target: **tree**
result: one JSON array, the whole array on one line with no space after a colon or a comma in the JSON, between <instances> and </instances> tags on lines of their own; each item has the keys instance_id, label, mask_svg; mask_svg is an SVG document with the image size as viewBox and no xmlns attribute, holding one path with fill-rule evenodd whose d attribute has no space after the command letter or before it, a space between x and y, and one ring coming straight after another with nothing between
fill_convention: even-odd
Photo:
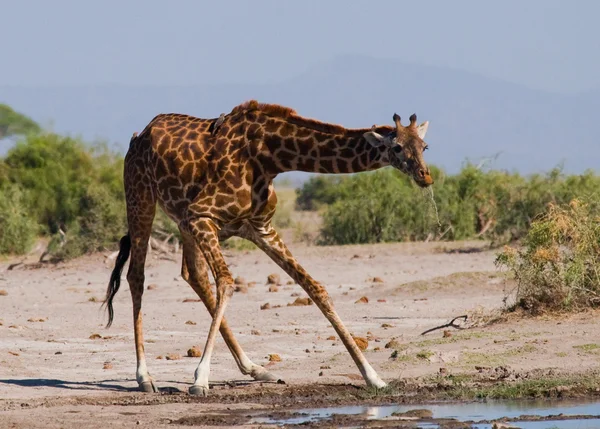
<instances>
[{"instance_id":1,"label":"tree","mask_svg":"<svg viewBox=\"0 0 600 429\"><path fill-rule=\"evenodd\" d=\"M37 123L27 116L15 111L9 106L5 104L0 104L0 139L17 135L24 135L33 133L37 133L40 131L40 127Z\"/></svg>"}]
</instances>

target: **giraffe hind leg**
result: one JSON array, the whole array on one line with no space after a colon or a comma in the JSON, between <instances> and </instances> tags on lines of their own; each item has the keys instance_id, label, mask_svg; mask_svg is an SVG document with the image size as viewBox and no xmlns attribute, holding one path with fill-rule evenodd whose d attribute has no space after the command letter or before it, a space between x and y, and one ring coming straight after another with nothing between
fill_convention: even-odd
<instances>
[{"instance_id":1,"label":"giraffe hind leg","mask_svg":"<svg viewBox=\"0 0 600 429\"><path fill-rule=\"evenodd\" d=\"M131 257L127 277L131 294L133 306L134 336L137 362L136 377L140 390L144 392L159 392L147 369L145 356L143 330L142 315L141 311L145 277L144 270L149 241L156 208L156 204L150 189L136 189L136 192L127 192L127 209L129 234L131 242Z\"/></svg>"}]
</instances>

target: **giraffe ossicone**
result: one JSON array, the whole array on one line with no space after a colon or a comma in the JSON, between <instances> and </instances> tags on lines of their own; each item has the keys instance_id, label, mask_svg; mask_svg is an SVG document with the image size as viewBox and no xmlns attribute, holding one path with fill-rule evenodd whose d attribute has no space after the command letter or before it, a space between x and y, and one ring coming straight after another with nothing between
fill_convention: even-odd
<instances>
[{"instance_id":1,"label":"giraffe ossicone","mask_svg":"<svg viewBox=\"0 0 600 429\"><path fill-rule=\"evenodd\" d=\"M157 203L178 226L183 239L182 275L201 299L213 317L201 360L196 370L194 383L190 388L191 394L207 394L209 387L210 363L217 333L221 333L241 372L261 381L278 381L277 377L250 360L233 335L224 316L227 304L233 292L233 279L218 243L232 236L237 236L250 240L262 250L303 288L333 326L369 386L380 388L386 385L366 359L337 314L325 287L314 279L295 259L271 224L277 201L272 180L280 173L293 170L320 173L355 173L391 166L412 177L419 186L426 187L434 183L422 154L427 147L423 140L428 126L427 122L417 125L416 115L410 116L410 125L402 126L399 115L393 114L394 126L377 126L361 129L350 129L299 116L293 109L273 104L262 104L252 100L236 107L228 114L212 119L203 119L181 114L159 114L140 133L132 135L124 166L124 180L127 208L128 232L121 240L119 253L109 282L105 303L108 308L110 325L113 319L113 299L119 288L121 274L126 262L130 258L127 276L133 303L134 333L137 363L136 378L141 391L158 392L146 366L141 313L145 260ZM209 268L216 280L216 298L212 291L208 275Z\"/></svg>"}]
</instances>

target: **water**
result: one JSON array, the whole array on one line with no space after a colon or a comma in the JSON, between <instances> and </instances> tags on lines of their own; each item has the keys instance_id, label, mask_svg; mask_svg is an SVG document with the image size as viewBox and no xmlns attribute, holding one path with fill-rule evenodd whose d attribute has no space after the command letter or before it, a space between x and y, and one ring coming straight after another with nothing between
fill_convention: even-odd
<instances>
[{"instance_id":1,"label":"water","mask_svg":"<svg viewBox=\"0 0 600 429\"><path fill-rule=\"evenodd\" d=\"M489 401L483 402L452 404L436 404L423 406L409 405L359 406L351 406L332 408L302 409L295 410L296 415L278 418L256 418L253 423L274 424L300 424L330 418L333 414L360 415L366 419L383 419L390 418L394 412L403 413L410 410L421 409L430 410L433 414L433 419L455 419L461 421L474 421L493 420L503 418L517 418L523 415L545 417L562 414L567 415L593 416L596 418L549 421L515 421L514 425L524 429L545 429L549 428L572 429L600 429L600 402L548 401ZM430 429L439 427L434 420L422 419L423 424L417 427ZM492 424L474 424L473 427L479 429L490 429Z\"/></svg>"},{"instance_id":2,"label":"water","mask_svg":"<svg viewBox=\"0 0 600 429\"><path fill-rule=\"evenodd\" d=\"M435 216L439 232L441 232L441 228L442 226L440 221L439 214L436 202L435 201L434 195L434 191L432 186L430 186L426 188L428 192L434 211Z\"/></svg>"}]
</instances>

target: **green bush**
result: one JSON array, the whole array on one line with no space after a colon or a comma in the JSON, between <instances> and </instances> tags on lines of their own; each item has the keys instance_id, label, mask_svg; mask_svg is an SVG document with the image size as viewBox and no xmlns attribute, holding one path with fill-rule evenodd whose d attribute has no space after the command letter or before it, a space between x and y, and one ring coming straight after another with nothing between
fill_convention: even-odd
<instances>
[{"instance_id":1,"label":"green bush","mask_svg":"<svg viewBox=\"0 0 600 429\"><path fill-rule=\"evenodd\" d=\"M19 142L8 153L4 161L4 166L6 180L27 190L28 204L31 214L46 231L52 234L57 233L59 229L66 229L81 216L81 204L87 193L89 187L98 184L106 186L109 190L112 198L123 199L122 168L116 160L116 155L111 154L106 148L90 148L79 140L48 133L33 135Z\"/></svg>"},{"instance_id":2,"label":"green bush","mask_svg":"<svg viewBox=\"0 0 600 429\"><path fill-rule=\"evenodd\" d=\"M49 249L52 259L57 260L71 259L80 255L95 252L101 250L113 248L127 229L126 224L126 212L124 203L114 198L107 187L97 184L93 184L88 187L79 202L79 217L69 225L64 237L60 234L55 235Z\"/></svg>"},{"instance_id":3,"label":"green bush","mask_svg":"<svg viewBox=\"0 0 600 429\"><path fill-rule=\"evenodd\" d=\"M301 188L296 189L296 210L309 211L317 210L322 207L333 204L336 200L342 196L342 189L338 186L347 178L342 176L327 176L320 175L311 177Z\"/></svg>"},{"instance_id":4,"label":"green bush","mask_svg":"<svg viewBox=\"0 0 600 429\"><path fill-rule=\"evenodd\" d=\"M515 173L493 170L486 170L467 163L457 175L446 175L443 170L432 167L434 199L439 217L439 226L427 194L423 192L406 176L389 168L370 173L366 173L338 178L334 181L326 178L318 182L314 179L299 191L306 202L305 207L321 203L325 194L335 202L325 208L321 242L325 244L343 244L392 241L421 240L427 238L450 240L460 240L478 238L490 240L494 244L507 243L521 238L526 234L533 220L545 211L549 203L564 204L575 198L585 198L589 201L600 201L600 177L589 171L581 175L566 176L561 169L554 169L547 173L525 177Z\"/></svg>"},{"instance_id":5,"label":"green bush","mask_svg":"<svg viewBox=\"0 0 600 429\"><path fill-rule=\"evenodd\" d=\"M340 198L325 210L321 235L321 244L342 244L413 240L425 238L435 225L432 221L430 204L428 197L414 187L406 176L393 169L385 169L378 171L352 176L340 183Z\"/></svg>"},{"instance_id":6,"label":"green bush","mask_svg":"<svg viewBox=\"0 0 600 429\"><path fill-rule=\"evenodd\" d=\"M123 184L123 157L111 151L104 145L89 146L80 140L49 133L29 135L17 143L0 163L0 186L21 190L19 203L30 223L36 225L36 231L52 237L49 250L54 259L66 259L107 247L114 247L126 230ZM6 236L3 241L16 240L13 236ZM13 247L19 244L15 241Z\"/></svg>"},{"instance_id":7,"label":"green bush","mask_svg":"<svg viewBox=\"0 0 600 429\"><path fill-rule=\"evenodd\" d=\"M12 185L5 185L0 188L0 254L22 254L27 252L33 243L38 231L37 223L29 216L29 212L25 202L26 198L23 192L19 187Z\"/></svg>"},{"instance_id":8,"label":"green bush","mask_svg":"<svg viewBox=\"0 0 600 429\"><path fill-rule=\"evenodd\" d=\"M547 214L535 219L523 241L523 248L519 250L508 246L497 256L496 264L511 271L518 282L518 287L515 305L533 313L538 313L545 310L578 310L590 307L597 307L600 303L600 219L597 204L588 204L576 199L565 205L550 204Z\"/></svg>"}]
</instances>

